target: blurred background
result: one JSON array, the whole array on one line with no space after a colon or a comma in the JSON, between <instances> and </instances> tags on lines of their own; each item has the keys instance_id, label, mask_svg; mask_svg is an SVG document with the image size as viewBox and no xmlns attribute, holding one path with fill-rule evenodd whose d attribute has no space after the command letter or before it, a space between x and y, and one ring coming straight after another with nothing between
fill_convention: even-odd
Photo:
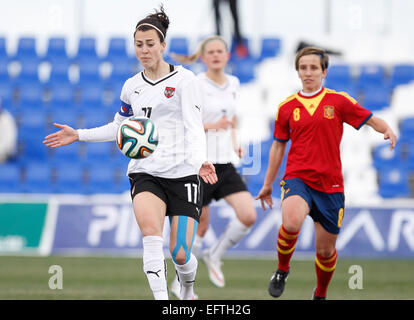
<instances>
[{"instance_id":1,"label":"blurred background","mask_svg":"<svg viewBox=\"0 0 414 320\"><path fill-rule=\"evenodd\" d=\"M0 255L17 255L136 256L141 254L140 234L133 215L128 192L129 183L125 175L128 159L118 151L115 143L77 143L54 150L46 148L42 143L45 136L55 131L54 122L68 124L75 128L88 128L107 124L118 110L120 90L125 80L141 70L133 51L133 33L137 22L158 7L161 1L112 0L16 0L0 2L0 95L1 99L0 156ZM414 41L412 37L414 2L407 0L291 0L239 0L238 15L244 51L239 55L229 6L222 3L222 33L232 52L228 72L238 77L241 83L238 108L240 121L239 136L248 154L237 165L254 197L261 188L267 165L277 107L284 99L300 89L300 82L294 68L294 58L299 47L309 44L324 48L330 54L330 65L324 86L339 91L345 91L390 124L400 139L392 152L381 135L366 126L357 131L346 124L341 147L347 208L338 244L339 255L351 258L414 258ZM193 53L202 39L216 33L213 0L163 0L164 6L171 22L167 35L166 60L174 64L169 52ZM229 256L274 258L277 230L281 220L279 206L265 214L256 203L260 217L251 232L238 246L229 251ZM218 202L212 205L211 226L204 245L210 245L234 214L224 203ZM314 257L312 221L306 220L295 256ZM274 195L276 203L280 193L278 183L283 175L284 163L275 182ZM197 73L204 70L200 61L186 67Z\"/></svg>"}]
</instances>

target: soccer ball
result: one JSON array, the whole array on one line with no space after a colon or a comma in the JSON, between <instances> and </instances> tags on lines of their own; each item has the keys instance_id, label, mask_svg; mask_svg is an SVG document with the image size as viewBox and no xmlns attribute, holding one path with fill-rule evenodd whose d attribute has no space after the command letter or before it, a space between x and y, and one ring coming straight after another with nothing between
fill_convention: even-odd
<instances>
[{"instance_id":1,"label":"soccer ball","mask_svg":"<svg viewBox=\"0 0 414 320\"><path fill-rule=\"evenodd\" d=\"M158 133L154 122L147 118L139 117L130 117L122 122L117 132L116 140L119 148L123 154L132 159L141 159L146 158L154 152L158 144Z\"/></svg>"}]
</instances>

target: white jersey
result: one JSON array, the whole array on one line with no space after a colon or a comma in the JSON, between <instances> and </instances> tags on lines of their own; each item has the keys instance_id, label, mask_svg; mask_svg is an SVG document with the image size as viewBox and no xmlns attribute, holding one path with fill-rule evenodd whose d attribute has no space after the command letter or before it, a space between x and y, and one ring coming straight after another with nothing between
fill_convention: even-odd
<instances>
[{"instance_id":1,"label":"white jersey","mask_svg":"<svg viewBox=\"0 0 414 320\"><path fill-rule=\"evenodd\" d=\"M135 172L144 172L161 178L177 178L197 174L202 164L206 159L206 139L202 123L202 99L198 81L194 74L181 66L178 66L167 75L155 81L148 79L143 71L128 79L123 86L121 93L121 109L115 116L113 122L101 127L90 129L82 129L78 130L80 141L115 141L117 131L121 122L131 116L148 117L154 122L158 130L159 142L157 148L150 157L138 160L132 159L129 164L127 174Z\"/></svg>"},{"instance_id":2,"label":"white jersey","mask_svg":"<svg viewBox=\"0 0 414 320\"><path fill-rule=\"evenodd\" d=\"M213 123L218 121L225 115L230 122L236 114L236 94L239 89L240 85L239 79L231 75L226 74L227 80L224 85L219 85L207 77L206 73L200 73L198 76L203 92L203 123ZM209 130L206 132L207 142L207 159L213 163L230 163L234 158L234 151L232 139L232 127L230 126L225 130Z\"/></svg>"}]
</instances>

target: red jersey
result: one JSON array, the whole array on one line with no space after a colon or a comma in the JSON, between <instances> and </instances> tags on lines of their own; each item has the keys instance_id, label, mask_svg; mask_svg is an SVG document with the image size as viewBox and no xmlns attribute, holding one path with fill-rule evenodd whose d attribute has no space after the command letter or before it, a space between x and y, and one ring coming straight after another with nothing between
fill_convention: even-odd
<instances>
[{"instance_id":1,"label":"red jersey","mask_svg":"<svg viewBox=\"0 0 414 320\"><path fill-rule=\"evenodd\" d=\"M342 169L340 154L340 143L342 138L344 121L358 130L373 114L361 106L345 92L338 92L323 87L319 93L309 97L302 96L299 92L291 96L279 105L275 123L274 138L280 141L287 141L291 138L291 146L288 154L284 179L299 178L312 188L327 193L344 192Z\"/></svg>"}]
</instances>

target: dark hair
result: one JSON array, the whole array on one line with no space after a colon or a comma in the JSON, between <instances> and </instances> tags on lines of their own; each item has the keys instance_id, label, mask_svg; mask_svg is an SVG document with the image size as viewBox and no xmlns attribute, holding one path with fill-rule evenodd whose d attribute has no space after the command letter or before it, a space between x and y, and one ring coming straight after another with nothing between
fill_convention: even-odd
<instances>
[{"instance_id":1,"label":"dark hair","mask_svg":"<svg viewBox=\"0 0 414 320\"><path fill-rule=\"evenodd\" d=\"M304 56L314 54L320 57L321 67L323 71L327 69L329 64L329 58L326 54L324 50L314 47L309 46L302 49L297 53L295 61L295 67L297 71L299 68L299 59Z\"/></svg>"},{"instance_id":2,"label":"dark hair","mask_svg":"<svg viewBox=\"0 0 414 320\"><path fill-rule=\"evenodd\" d=\"M134 37L137 30L144 31L151 30L149 29L154 29L157 33L159 37L161 42L164 42L169 25L170 21L164 10L163 4L160 7L160 12L155 9L155 13L148 15L143 19L138 22L134 33Z\"/></svg>"}]
</instances>

